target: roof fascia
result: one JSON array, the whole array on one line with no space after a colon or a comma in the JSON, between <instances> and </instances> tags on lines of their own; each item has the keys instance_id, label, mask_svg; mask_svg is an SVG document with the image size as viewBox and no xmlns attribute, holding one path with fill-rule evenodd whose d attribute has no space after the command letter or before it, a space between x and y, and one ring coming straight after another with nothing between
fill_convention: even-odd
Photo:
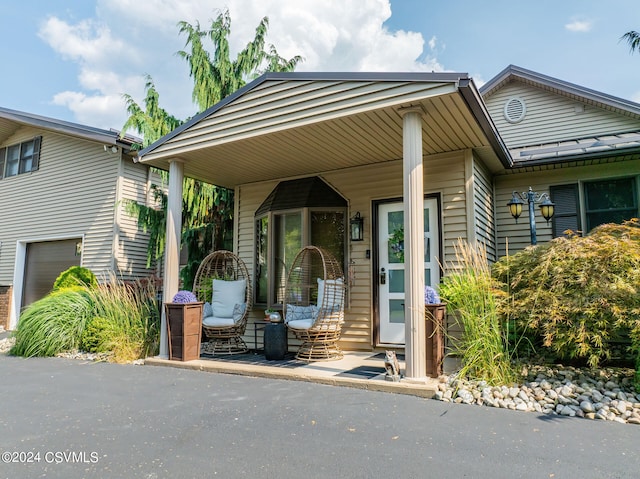
<instances>
[{"instance_id":1,"label":"roof fascia","mask_svg":"<svg viewBox=\"0 0 640 479\"><path fill-rule=\"evenodd\" d=\"M0 117L19 124L48 130L89 140L126 147L130 147L133 141L130 137L120 138L120 132L100 129L88 126L65 121L0 107Z\"/></svg>"},{"instance_id":2,"label":"roof fascia","mask_svg":"<svg viewBox=\"0 0 640 479\"><path fill-rule=\"evenodd\" d=\"M571 83L513 65L510 65L479 89L483 97L491 95L498 87L511 78L516 79L526 80L540 86L560 90L565 92L570 95L575 95L607 106L625 111L634 115L640 116L640 104Z\"/></svg>"},{"instance_id":3,"label":"roof fascia","mask_svg":"<svg viewBox=\"0 0 640 479\"><path fill-rule=\"evenodd\" d=\"M549 165L556 164L561 164L570 162L602 159L607 158L611 158L640 154L640 147L633 147L633 148L617 150L615 153L611 152L599 152L576 154L559 157L544 158L535 160L524 160L515 163L512 169L516 171L519 169L528 167Z\"/></svg>"},{"instance_id":4,"label":"roof fascia","mask_svg":"<svg viewBox=\"0 0 640 479\"><path fill-rule=\"evenodd\" d=\"M477 88L472 79L461 79L459 85L459 89L464 99L497 155L502 164L506 168L510 168L514 165L509 151L501 137L489 114Z\"/></svg>"}]
</instances>

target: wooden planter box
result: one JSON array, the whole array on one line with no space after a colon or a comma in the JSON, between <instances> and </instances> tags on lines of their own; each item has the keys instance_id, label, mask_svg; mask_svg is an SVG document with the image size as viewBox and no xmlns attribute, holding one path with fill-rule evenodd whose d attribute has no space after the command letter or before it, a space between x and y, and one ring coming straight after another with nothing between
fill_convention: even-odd
<instances>
[{"instance_id":1,"label":"wooden planter box","mask_svg":"<svg viewBox=\"0 0 640 479\"><path fill-rule=\"evenodd\" d=\"M446 306L443 302L439 304L425 304L426 338L426 374L431 377L437 377L443 374L444 348L444 333L446 313Z\"/></svg>"},{"instance_id":2,"label":"wooden planter box","mask_svg":"<svg viewBox=\"0 0 640 479\"><path fill-rule=\"evenodd\" d=\"M200 358L200 351L202 328L202 318L203 302L195 303L165 303L165 309L170 360L188 361Z\"/></svg>"}]
</instances>

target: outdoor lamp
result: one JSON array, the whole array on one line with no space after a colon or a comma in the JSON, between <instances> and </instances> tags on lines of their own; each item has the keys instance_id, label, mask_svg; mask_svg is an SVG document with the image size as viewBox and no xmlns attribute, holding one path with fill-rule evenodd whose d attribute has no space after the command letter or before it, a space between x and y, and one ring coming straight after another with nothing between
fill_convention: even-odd
<instances>
[{"instance_id":1,"label":"outdoor lamp","mask_svg":"<svg viewBox=\"0 0 640 479\"><path fill-rule=\"evenodd\" d=\"M513 192L512 199L506 204L509 208L511 214L517 222L517 221L521 214L524 202L518 197L516 192Z\"/></svg>"},{"instance_id":2,"label":"outdoor lamp","mask_svg":"<svg viewBox=\"0 0 640 479\"><path fill-rule=\"evenodd\" d=\"M363 226L364 220L361 216L359 211L350 219L351 241L363 241L363 233L364 229Z\"/></svg>"},{"instance_id":3,"label":"outdoor lamp","mask_svg":"<svg viewBox=\"0 0 640 479\"><path fill-rule=\"evenodd\" d=\"M511 214L516 221L522 213L523 207L525 199L528 204L531 241L531 245L536 245L537 241L534 204L539 202L542 215L548 223L554 214L555 204L550 199L548 193L535 193L530 186L528 191L520 193L513 191L512 198L507 204Z\"/></svg>"},{"instance_id":4,"label":"outdoor lamp","mask_svg":"<svg viewBox=\"0 0 640 479\"><path fill-rule=\"evenodd\" d=\"M550 201L548 195L540 205L540 207L542 215L548 223L554 214L554 209L555 205L554 203Z\"/></svg>"}]
</instances>

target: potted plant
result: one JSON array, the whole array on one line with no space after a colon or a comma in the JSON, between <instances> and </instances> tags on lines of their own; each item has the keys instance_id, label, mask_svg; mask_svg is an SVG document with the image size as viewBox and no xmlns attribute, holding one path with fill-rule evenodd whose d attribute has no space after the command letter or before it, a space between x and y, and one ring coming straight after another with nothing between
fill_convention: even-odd
<instances>
[{"instance_id":1,"label":"potted plant","mask_svg":"<svg viewBox=\"0 0 640 479\"><path fill-rule=\"evenodd\" d=\"M202 325L202 318L203 302L199 302L196 297L192 292L183 290L176 293L171 303L165 303L165 309L169 348L169 360L175 360L188 361L200 358L200 349Z\"/></svg>"},{"instance_id":2,"label":"potted plant","mask_svg":"<svg viewBox=\"0 0 640 479\"><path fill-rule=\"evenodd\" d=\"M282 319L279 311L276 310L271 308L267 308L265 311L265 321L276 322L280 322Z\"/></svg>"}]
</instances>

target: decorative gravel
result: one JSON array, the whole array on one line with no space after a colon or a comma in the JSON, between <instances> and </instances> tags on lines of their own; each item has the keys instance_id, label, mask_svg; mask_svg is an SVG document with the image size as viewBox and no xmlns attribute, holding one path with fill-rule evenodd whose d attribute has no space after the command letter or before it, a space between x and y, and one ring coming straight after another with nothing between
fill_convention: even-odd
<instances>
[{"instance_id":1,"label":"decorative gravel","mask_svg":"<svg viewBox=\"0 0 640 479\"><path fill-rule=\"evenodd\" d=\"M524 380L521 385L507 386L490 386L484 381L464 381L452 376L443 376L434 398L442 401L502 408L553 415L611 421L629 424L640 424L640 394L636 393L633 386L634 370L621 368L592 369L568 367L558 365L553 367L531 366L523 374Z\"/></svg>"}]
</instances>

